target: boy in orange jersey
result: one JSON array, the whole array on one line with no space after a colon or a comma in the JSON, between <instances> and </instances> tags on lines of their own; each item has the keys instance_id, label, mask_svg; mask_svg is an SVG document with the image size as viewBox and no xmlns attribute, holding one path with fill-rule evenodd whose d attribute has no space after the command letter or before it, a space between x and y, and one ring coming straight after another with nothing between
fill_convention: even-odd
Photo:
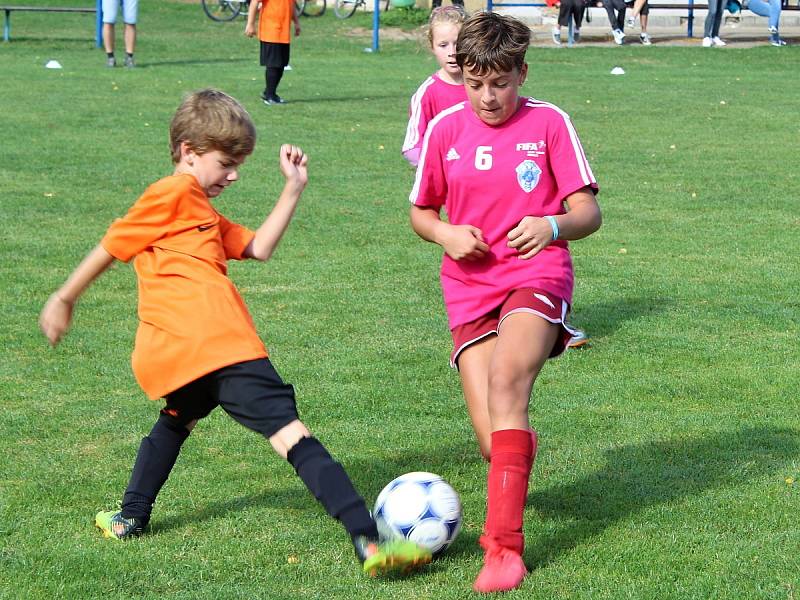
<instances>
[{"instance_id":1,"label":"boy in orange jersey","mask_svg":"<svg viewBox=\"0 0 800 600\"><path fill-rule=\"evenodd\" d=\"M176 461L182 445L197 423L219 405L240 424L265 436L279 455L289 461L301 479L331 516L339 520L349 533L365 572L371 575L396 570L404 571L430 561L430 553L409 541L379 543L376 524L345 471L298 418L293 387L283 382L273 367L244 302L227 276L227 259L269 259L288 226L307 181L307 156L296 146L282 145L278 162L286 183L272 211L256 232L228 220L215 210L210 201L238 179L238 170L255 145L255 128L249 115L235 99L217 90L202 90L188 95L172 119L169 134L175 173L152 184L122 218L113 222L100 242L50 298L40 316L40 327L52 345L56 345L69 327L75 303L92 282L117 260L135 260L139 292L139 323L132 360L133 371L142 389L152 399L165 398L166 403L149 435L142 440L120 511L100 511L95 522L107 538L123 539L140 534L149 522L153 504Z\"/></svg>"},{"instance_id":2,"label":"boy in orange jersey","mask_svg":"<svg viewBox=\"0 0 800 600\"><path fill-rule=\"evenodd\" d=\"M290 50L290 24L294 22L295 36L300 36L300 26L296 6L294 0L260 0L252 2L245 29L245 35L255 38L256 32L260 41L260 64L265 67L266 88L261 97L266 105L283 104L286 102L277 93L277 87L283 75L285 67L289 64ZM255 24L256 12L260 13L257 33Z\"/></svg>"}]
</instances>

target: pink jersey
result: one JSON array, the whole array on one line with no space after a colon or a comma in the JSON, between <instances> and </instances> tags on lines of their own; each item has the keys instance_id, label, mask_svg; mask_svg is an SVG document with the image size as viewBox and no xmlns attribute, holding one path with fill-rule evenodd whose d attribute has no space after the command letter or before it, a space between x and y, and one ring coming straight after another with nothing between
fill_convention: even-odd
<instances>
[{"instance_id":1,"label":"pink jersey","mask_svg":"<svg viewBox=\"0 0 800 600\"><path fill-rule=\"evenodd\" d=\"M423 82L411 99L409 110L409 119L406 135L402 149L404 155L409 159L409 152L416 150L412 164L416 164L416 159L421 148L424 135L430 121L443 110L467 99L463 84L451 84L442 80L438 73L434 73Z\"/></svg>"},{"instance_id":2,"label":"pink jersey","mask_svg":"<svg viewBox=\"0 0 800 600\"><path fill-rule=\"evenodd\" d=\"M507 247L507 234L526 216L556 215L565 213L563 201L570 194L588 186L597 191L597 184L569 116L554 105L521 96L519 109L508 121L496 127L484 124L465 101L441 112L430 124L424 140L415 182L409 200L419 207L445 208L450 223L479 227L490 250L480 261L456 261L445 255L441 266L441 281L451 329L480 317L502 303L510 291L524 287L540 288L571 303L573 284L572 263L566 241L556 240L530 260L519 260L517 250Z\"/></svg>"}]
</instances>

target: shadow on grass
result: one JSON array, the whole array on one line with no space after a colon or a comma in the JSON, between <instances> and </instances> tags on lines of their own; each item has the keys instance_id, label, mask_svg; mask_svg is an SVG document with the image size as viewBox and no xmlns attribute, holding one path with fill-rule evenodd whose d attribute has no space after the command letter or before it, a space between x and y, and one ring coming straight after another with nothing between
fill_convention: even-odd
<instances>
[{"instance_id":1,"label":"shadow on grass","mask_svg":"<svg viewBox=\"0 0 800 600\"><path fill-rule=\"evenodd\" d=\"M532 568L540 568L617 522L654 505L670 503L717 488L733 487L744 480L760 477L775 472L800 453L800 431L786 428L749 427L740 430L624 446L607 451L607 467L578 481L529 494L527 506L534 508L542 519L575 521L553 534L531 540L526 550L526 561Z\"/></svg>"},{"instance_id":2,"label":"shadow on grass","mask_svg":"<svg viewBox=\"0 0 800 600\"><path fill-rule=\"evenodd\" d=\"M370 102L376 100L397 100L397 95L361 95L354 97L324 96L320 95L306 98L302 98L286 97L287 103L292 105L299 104L339 103Z\"/></svg>"},{"instance_id":3,"label":"shadow on grass","mask_svg":"<svg viewBox=\"0 0 800 600\"><path fill-rule=\"evenodd\" d=\"M197 58L193 59L156 61L137 62L136 69L143 69L168 66L183 66L194 65L217 64L244 63L253 61L249 58Z\"/></svg>"},{"instance_id":4,"label":"shadow on grass","mask_svg":"<svg viewBox=\"0 0 800 600\"><path fill-rule=\"evenodd\" d=\"M380 489L373 490L376 481L381 487L399 475L410 471L427 470L445 476L456 465L480 460L475 444L470 441L443 449L434 455L425 453L403 451L394 456L367 459L343 456L334 458L341 461L351 478L357 490L365 497L368 508L372 508L372 502ZM252 507L268 506L295 511L319 511L323 510L298 477L293 485L286 487L271 487L266 479L264 492L239 496L205 504L197 510L190 510L174 516L165 518L155 517L149 526L151 533L158 533L241 512ZM448 552L448 556L457 553L474 551L477 536L472 536L462 531L456 544Z\"/></svg>"},{"instance_id":5,"label":"shadow on grass","mask_svg":"<svg viewBox=\"0 0 800 600\"><path fill-rule=\"evenodd\" d=\"M606 336L616 331L622 323L655 314L665 311L670 303L670 299L664 298L635 297L618 299L608 302L604 302L584 304L580 303L576 305L570 320L576 326L587 330L590 336Z\"/></svg>"},{"instance_id":6,"label":"shadow on grass","mask_svg":"<svg viewBox=\"0 0 800 600\"><path fill-rule=\"evenodd\" d=\"M314 498L302 488L302 484L298 479L298 487L277 489L266 486L264 491L256 494L244 495L208 503L198 510L189 510L177 515L165 518L155 517L148 526L151 533L159 533L174 529L178 529L201 522L223 517L233 513L242 513L251 507L276 506L286 509L298 511L315 508Z\"/></svg>"}]
</instances>

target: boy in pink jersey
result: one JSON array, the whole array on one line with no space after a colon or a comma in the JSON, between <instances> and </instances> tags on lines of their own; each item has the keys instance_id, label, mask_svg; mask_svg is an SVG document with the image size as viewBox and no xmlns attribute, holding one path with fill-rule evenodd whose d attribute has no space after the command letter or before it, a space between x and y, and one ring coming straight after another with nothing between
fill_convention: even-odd
<instances>
[{"instance_id":1,"label":"boy in pink jersey","mask_svg":"<svg viewBox=\"0 0 800 600\"><path fill-rule=\"evenodd\" d=\"M468 100L443 111L430 123L423 144L411 198L411 226L420 237L444 247L441 280L454 346L451 363L459 369L467 407L483 455L490 459L486 522L480 542L485 551L484 565L473 586L476 591L486 593L518 588L527 572L522 558L523 546L522 519L530 473L536 452L536 434L529 426L528 407L534 382L546 359L562 352L572 332L565 322L572 297L573 273L567 242L588 236L599 228L602 219L595 197L597 185L569 116L553 105L518 95L529 69L524 61L530 38L529 28L513 18L492 13L478 13L466 21L457 39L457 64L462 68ZM445 208L449 220L442 221L440 209Z\"/></svg>"},{"instance_id":2,"label":"boy in pink jersey","mask_svg":"<svg viewBox=\"0 0 800 600\"><path fill-rule=\"evenodd\" d=\"M465 18L463 7L453 5L434 9L431 14L428 31L428 39L433 53L440 68L423 82L411 98L406 136L402 148L403 155L413 167L417 165L425 132L431 119L445 109L467 99L460 70L455 60L455 45L458 34Z\"/></svg>"}]
</instances>

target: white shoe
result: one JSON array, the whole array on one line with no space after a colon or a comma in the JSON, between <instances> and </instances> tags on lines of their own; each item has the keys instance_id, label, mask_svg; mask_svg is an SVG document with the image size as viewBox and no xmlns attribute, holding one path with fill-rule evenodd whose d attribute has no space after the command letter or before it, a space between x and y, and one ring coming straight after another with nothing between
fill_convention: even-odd
<instances>
[{"instance_id":1,"label":"white shoe","mask_svg":"<svg viewBox=\"0 0 800 600\"><path fill-rule=\"evenodd\" d=\"M712 38L712 45L716 47L723 47L727 45L727 43L723 41L720 37L716 36Z\"/></svg>"},{"instance_id":2,"label":"white shoe","mask_svg":"<svg viewBox=\"0 0 800 600\"><path fill-rule=\"evenodd\" d=\"M652 43L649 34L645 32L642 32L639 37L641 44L646 45L652 45Z\"/></svg>"},{"instance_id":3,"label":"white shoe","mask_svg":"<svg viewBox=\"0 0 800 600\"><path fill-rule=\"evenodd\" d=\"M574 333L570 339L567 346L569 348L579 348L585 346L589 341L588 335L584 331L579 329L573 328Z\"/></svg>"},{"instance_id":4,"label":"white shoe","mask_svg":"<svg viewBox=\"0 0 800 600\"><path fill-rule=\"evenodd\" d=\"M712 38L710 37L704 37L702 41L702 47L708 48L712 47L713 43Z\"/></svg>"},{"instance_id":5,"label":"white shoe","mask_svg":"<svg viewBox=\"0 0 800 600\"><path fill-rule=\"evenodd\" d=\"M625 36L623 32L618 29L616 29L612 31L612 33L614 38L614 42L618 45L622 45Z\"/></svg>"},{"instance_id":6,"label":"white shoe","mask_svg":"<svg viewBox=\"0 0 800 600\"><path fill-rule=\"evenodd\" d=\"M561 33L560 28L554 28L551 33L552 40L554 44L560 46L561 44Z\"/></svg>"},{"instance_id":7,"label":"white shoe","mask_svg":"<svg viewBox=\"0 0 800 600\"><path fill-rule=\"evenodd\" d=\"M633 15L629 15L626 19L626 25L629 27L633 27L635 24L635 18Z\"/></svg>"}]
</instances>

